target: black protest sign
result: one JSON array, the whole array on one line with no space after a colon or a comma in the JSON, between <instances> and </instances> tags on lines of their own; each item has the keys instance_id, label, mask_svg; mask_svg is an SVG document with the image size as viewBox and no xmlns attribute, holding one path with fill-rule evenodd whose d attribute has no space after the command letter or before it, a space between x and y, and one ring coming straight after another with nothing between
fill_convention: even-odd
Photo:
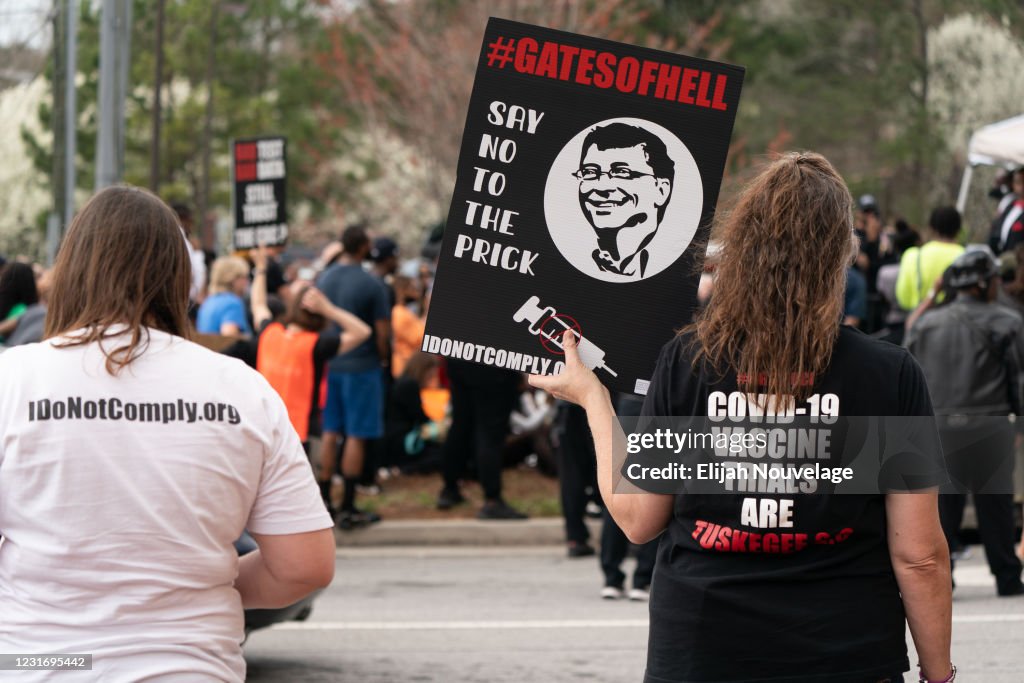
<instances>
[{"instance_id":1,"label":"black protest sign","mask_svg":"<svg viewBox=\"0 0 1024 683\"><path fill-rule=\"evenodd\" d=\"M234 242L235 249L250 249L261 243L267 246L284 245L288 236L286 205L286 139L282 137L262 137L234 141L232 158L233 194L233 206L235 219Z\"/></svg>"},{"instance_id":2,"label":"black protest sign","mask_svg":"<svg viewBox=\"0 0 1024 683\"><path fill-rule=\"evenodd\" d=\"M575 331L582 358L611 389L644 395L660 349L691 316L704 250L720 186L745 70L739 67L492 18L487 25L466 122L455 189L446 227L423 345L424 351L525 372L552 374L562 368L561 338L567 328Z\"/></svg>"}]
</instances>

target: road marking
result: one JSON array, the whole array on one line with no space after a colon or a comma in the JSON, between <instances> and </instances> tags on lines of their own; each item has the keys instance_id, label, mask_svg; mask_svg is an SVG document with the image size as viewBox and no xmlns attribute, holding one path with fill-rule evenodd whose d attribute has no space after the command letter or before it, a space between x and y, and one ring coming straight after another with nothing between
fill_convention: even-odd
<instances>
[{"instance_id":1,"label":"road marking","mask_svg":"<svg viewBox=\"0 0 1024 683\"><path fill-rule=\"evenodd\" d=\"M971 565L969 566L958 566L954 569L953 576L956 586L989 587L995 588L995 580L989 572L986 566Z\"/></svg>"},{"instance_id":2,"label":"road marking","mask_svg":"<svg viewBox=\"0 0 1024 683\"><path fill-rule=\"evenodd\" d=\"M646 628L649 623L647 619L615 620L526 620L504 621L439 621L389 622L291 622L276 625L272 628L282 630L367 631L418 630L479 630L483 629L498 630L529 629L628 628L642 627Z\"/></svg>"},{"instance_id":3,"label":"road marking","mask_svg":"<svg viewBox=\"0 0 1024 683\"><path fill-rule=\"evenodd\" d=\"M1024 614L972 614L968 615L953 615L953 623L985 623L1008 622L1024 622Z\"/></svg>"},{"instance_id":4,"label":"road marking","mask_svg":"<svg viewBox=\"0 0 1024 683\"><path fill-rule=\"evenodd\" d=\"M484 621L403 621L387 622L377 621L355 622L291 622L274 625L275 630L318 631L388 631L487 630L621 628L646 628L649 624L648 619L609 619L607 620L526 620ZM1024 614L993 614L980 614L955 615L952 622L963 624L1013 622L1024 622Z\"/></svg>"}]
</instances>

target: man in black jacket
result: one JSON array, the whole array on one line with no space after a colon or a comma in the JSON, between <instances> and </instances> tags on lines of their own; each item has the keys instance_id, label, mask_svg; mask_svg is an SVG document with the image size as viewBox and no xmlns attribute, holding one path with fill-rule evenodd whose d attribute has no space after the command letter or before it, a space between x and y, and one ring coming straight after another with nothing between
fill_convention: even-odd
<instances>
[{"instance_id":1,"label":"man in black jacket","mask_svg":"<svg viewBox=\"0 0 1024 683\"><path fill-rule=\"evenodd\" d=\"M1020 372L1024 365L1024 322L1018 314L995 303L998 273L997 263L988 250L973 250L960 255L947 270L948 283L958 294L952 302L925 312L908 332L905 345L915 355L925 374L940 429L943 447L954 485L939 498L941 522L948 542L952 543L958 535L968 490L972 490L981 539L1000 596L1024 594L1021 560L1014 554L1015 535L1012 488L1015 434L1011 422L997 417L1020 413Z\"/></svg>"}]
</instances>

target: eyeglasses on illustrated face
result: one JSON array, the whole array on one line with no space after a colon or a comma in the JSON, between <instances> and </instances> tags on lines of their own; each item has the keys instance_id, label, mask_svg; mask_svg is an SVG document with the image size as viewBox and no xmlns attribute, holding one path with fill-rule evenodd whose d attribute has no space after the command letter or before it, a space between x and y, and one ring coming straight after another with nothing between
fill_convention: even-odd
<instances>
[{"instance_id":1,"label":"eyeglasses on illustrated face","mask_svg":"<svg viewBox=\"0 0 1024 683\"><path fill-rule=\"evenodd\" d=\"M604 171L591 167L579 169L571 174L580 181L598 181L603 175L607 175L610 179L623 180L633 180L642 177L656 177L655 174L638 172L626 167L619 167Z\"/></svg>"}]
</instances>

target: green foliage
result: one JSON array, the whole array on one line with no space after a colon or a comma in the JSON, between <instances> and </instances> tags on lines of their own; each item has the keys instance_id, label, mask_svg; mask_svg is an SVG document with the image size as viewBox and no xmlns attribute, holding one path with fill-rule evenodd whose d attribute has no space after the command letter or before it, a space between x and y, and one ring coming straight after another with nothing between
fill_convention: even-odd
<instances>
[{"instance_id":1,"label":"green foliage","mask_svg":"<svg viewBox=\"0 0 1024 683\"><path fill-rule=\"evenodd\" d=\"M930 207L940 201L951 204L955 190L951 183L951 153L958 150L963 141L951 140L936 122L937 114L928 93L935 75L929 73L927 31L940 25L948 17L965 11L985 15L1019 32L1024 5L1008 0L779 0L730 0L726 2L664 0L658 4L661 30L669 32L694 23L713 23L706 45L727 45L716 57L747 68L729 169L740 174L766 152L809 148L827 155L845 176L854 194L870 192L878 196L886 213L906 216L913 222L922 222Z\"/></svg>"},{"instance_id":2,"label":"green foliage","mask_svg":"<svg viewBox=\"0 0 1024 683\"><path fill-rule=\"evenodd\" d=\"M289 194L311 204L313 218L346 213L412 225L444 214L483 24L491 14L739 64L748 68L729 163L725 194L767 153L796 148L820 150L841 170L855 194L870 192L879 197L884 211L920 223L932 204L952 200L953 156L964 141L949 138L930 93L939 74L930 73L928 32L959 13L974 13L1020 38L1024 33L1024 5L1017 0L578 0L567 2L439 0L166 0L165 55L160 175L161 194L172 200L194 201L208 185L211 207L225 210L228 202L231 138L280 133L289 137ZM126 103L126 181L149 184L157 2L134 0L130 94ZM78 38L78 184L91 191L95 147L100 2L82 2ZM395 198L371 185L404 172L409 178L408 196L422 197L414 215L398 216ZM37 169L49 176L53 168L52 147L23 130L25 145ZM203 176L204 131L207 123L207 88L211 42L213 47L210 179ZM47 101L37 112L42 127L52 130L53 106Z\"/></svg>"},{"instance_id":3,"label":"green foliage","mask_svg":"<svg viewBox=\"0 0 1024 683\"><path fill-rule=\"evenodd\" d=\"M206 117L208 55L214 26L213 93L214 104L211 122L211 207L228 208L231 139L266 134L283 134L289 138L291 191L295 194L315 171L315 163L308 162L304 150L319 142L311 107L318 98L318 87L308 63L309 46L322 39L322 26L311 3L300 0L250 0L245 1L166 0L160 178L161 194L170 199L192 201L202 190L203 133ZM129 93L125 105L125 181L141 185L149 185L155 79L157 3L150 0L134 0ZM78 188L92 191L96 142L99 52L99 3L82 2L78 36ZM24 130L23 137L37 169L48 175L52 174L52 149ZM52 129L52 103L41 105L38 119L45 129ZM46 78L53 83L52 65L47 69Z\"/></svg>"}]
</instances>

